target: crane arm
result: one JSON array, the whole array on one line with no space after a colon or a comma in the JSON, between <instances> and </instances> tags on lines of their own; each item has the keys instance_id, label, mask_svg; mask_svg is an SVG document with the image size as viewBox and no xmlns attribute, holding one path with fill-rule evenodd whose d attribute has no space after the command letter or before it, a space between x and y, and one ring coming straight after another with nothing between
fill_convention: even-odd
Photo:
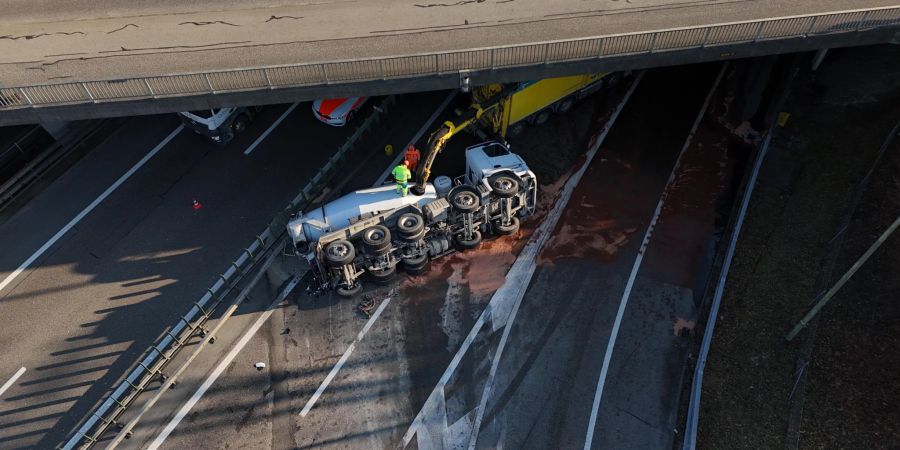
<instances>
[{"instance_id":1,"label":"crane arm","mask_svg":"<svg viewBox=\"0 0 900 450\"><path fill-rule=\"evenodd\" d=\"M499 107L503 101L517 90L517 85L513 83L504 87L496 94L482 104L473 103L468 111L461 116L459 122L446 121L437 130L432 133L428 139L426 153L422 162L417 166L415 179L416 184L412 189L414 194L423 195L425 191L425 185L430 177L432 165L437 156L443 149L451 138L477 121L487 112Z\"/></svg>"}]
</instances>

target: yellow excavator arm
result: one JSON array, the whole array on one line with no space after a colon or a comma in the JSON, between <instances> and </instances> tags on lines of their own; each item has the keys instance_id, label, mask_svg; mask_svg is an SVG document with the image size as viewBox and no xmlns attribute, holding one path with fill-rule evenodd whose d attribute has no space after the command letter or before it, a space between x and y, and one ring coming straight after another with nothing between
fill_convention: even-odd
<instances>
[{"instance_id":1,"label":"yellow excavator arm","mask_svg":"<svg viewBox=\"0 0 900 450\"><path fill-rule=\"evenodd\" d=\"M451 138L455 135L481 119L483 115L502 105L504 100L518 89L515 83L504 87L489 99L480 103L474 101L467 112L461 115L458 122L446 121L436 130L429 137L425 156L416 169L415 179L416 185L411 189L415 195L423 195L425 191L425 186L430 177L432 165L437 156L443 149Z\"/></svg>"}]
</instances>

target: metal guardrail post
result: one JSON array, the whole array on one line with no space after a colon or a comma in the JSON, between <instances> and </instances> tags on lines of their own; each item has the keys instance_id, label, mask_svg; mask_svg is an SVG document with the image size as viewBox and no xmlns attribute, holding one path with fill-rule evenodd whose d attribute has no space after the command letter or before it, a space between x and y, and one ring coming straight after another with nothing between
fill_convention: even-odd
<instances>
[{"instance_id":1,"label":"metal guardrail post","mask_svg":"<svg viewBox=\"0 0 900 450\"><path fill-rule=\"evenodd\" d=\"M863 16L857 23L857 25L854 31L859 32L862 26L868 18L871 13L871 11L866 11Z\"/></svg>"},{"instance_id":2,"label":"metal guardrail post","mask_svg":"<svg viewBox=\"0 0 900 450\"><path fill-rule=\"evenodd\" d=\"M754 42L758 42L760 39L764 29L765 23L766 22L761 21L758 23L758 27L756 35L753 41Z\"/></svg>"},{"instance_id":3,"label":"metal guardrail post","mask_svg":"<svg viewBox=\"0 0 900 450\"><path fill-rule=\"evenodd\" d=\"M28 101L29 105L34 106L34 103L24 90L24 88L18 88L19 92L24 96L27 101Z\"/></svg>"},{"instance_id":4,"label":"metal guardrail post","mask_svg":"<svg viewBox=\"0 0 900 450\"><path fill-rule=\"evenodd\" d=\"M814 17L813 17L807 30L804 34L804 38L808 37L814 28L817 22L818 18L818 16Z\"/></svg>"},{"instance_id":5,"label":"metal guardrail post","mask_svg":"<svg viewBox=\"0 0 900 450\"><path fill-rule=\"evenodd\" d=\"M209 92L214 94L215 92L212 85L208 75L207 73L203 73L203 76L209 89Z\"/></svg>"},{"instance_id":6,"label":"metal guardrail post","mask_svg":"<svg viewBox=\"0 0 900 450\"><path fill-rule=\"evenodd\" d=\"M145 78L143 80L146 87L150 95L151 96L155 98L156 96L152 88L149 83L149 79Z\"/></svg>"},{"instance_id":7,"label":"metal guardrail post","mask_svg":"<svg viewBox=\"0 0 900 450\"><path fill-rule=\"evenodd\" d=\"M92 102L96 102L95 98L94 97L89 90L84 82L80 82L80 86L84 92L85 93L87 94L89 98Z\"/></svg>"}]
</instances>

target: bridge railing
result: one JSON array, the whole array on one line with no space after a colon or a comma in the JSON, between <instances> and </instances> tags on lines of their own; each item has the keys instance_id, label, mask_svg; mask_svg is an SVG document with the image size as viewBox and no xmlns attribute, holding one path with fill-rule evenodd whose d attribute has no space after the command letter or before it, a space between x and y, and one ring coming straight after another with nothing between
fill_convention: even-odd
<instances>
[{"instance_id":1,"label":"bridge railing","mask_svg":"<svg viewBox=\"0 0 900 450\"><path fill-rule=\"evenodd\" d=\"M866 31L900 25L900 7L893 6L817 14L784 17L565 40L409 55L286 65L108 80L63 83L0 88L0 111L6 109L89 103L274 89L438 75L478 70L507 68L564 62L588 61L617 56L703 48L725 45Z\"/></svg>"}]
</instances>

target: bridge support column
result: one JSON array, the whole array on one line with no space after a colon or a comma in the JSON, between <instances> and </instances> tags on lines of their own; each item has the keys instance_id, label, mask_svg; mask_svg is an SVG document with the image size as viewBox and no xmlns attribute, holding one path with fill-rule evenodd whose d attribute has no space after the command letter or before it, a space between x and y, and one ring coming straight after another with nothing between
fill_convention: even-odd
<instances>
[{"instance_id":1,"label":"bridge support column","mask_svg":"<svg viewBox=\"0 0 900 450\"><path fill-rule=\"evenodd\" d=\"M39 123L48 134L57 140L61 139L68 131L70 129L71 121L44 121Z\"/></svg>"}]
</instances>

